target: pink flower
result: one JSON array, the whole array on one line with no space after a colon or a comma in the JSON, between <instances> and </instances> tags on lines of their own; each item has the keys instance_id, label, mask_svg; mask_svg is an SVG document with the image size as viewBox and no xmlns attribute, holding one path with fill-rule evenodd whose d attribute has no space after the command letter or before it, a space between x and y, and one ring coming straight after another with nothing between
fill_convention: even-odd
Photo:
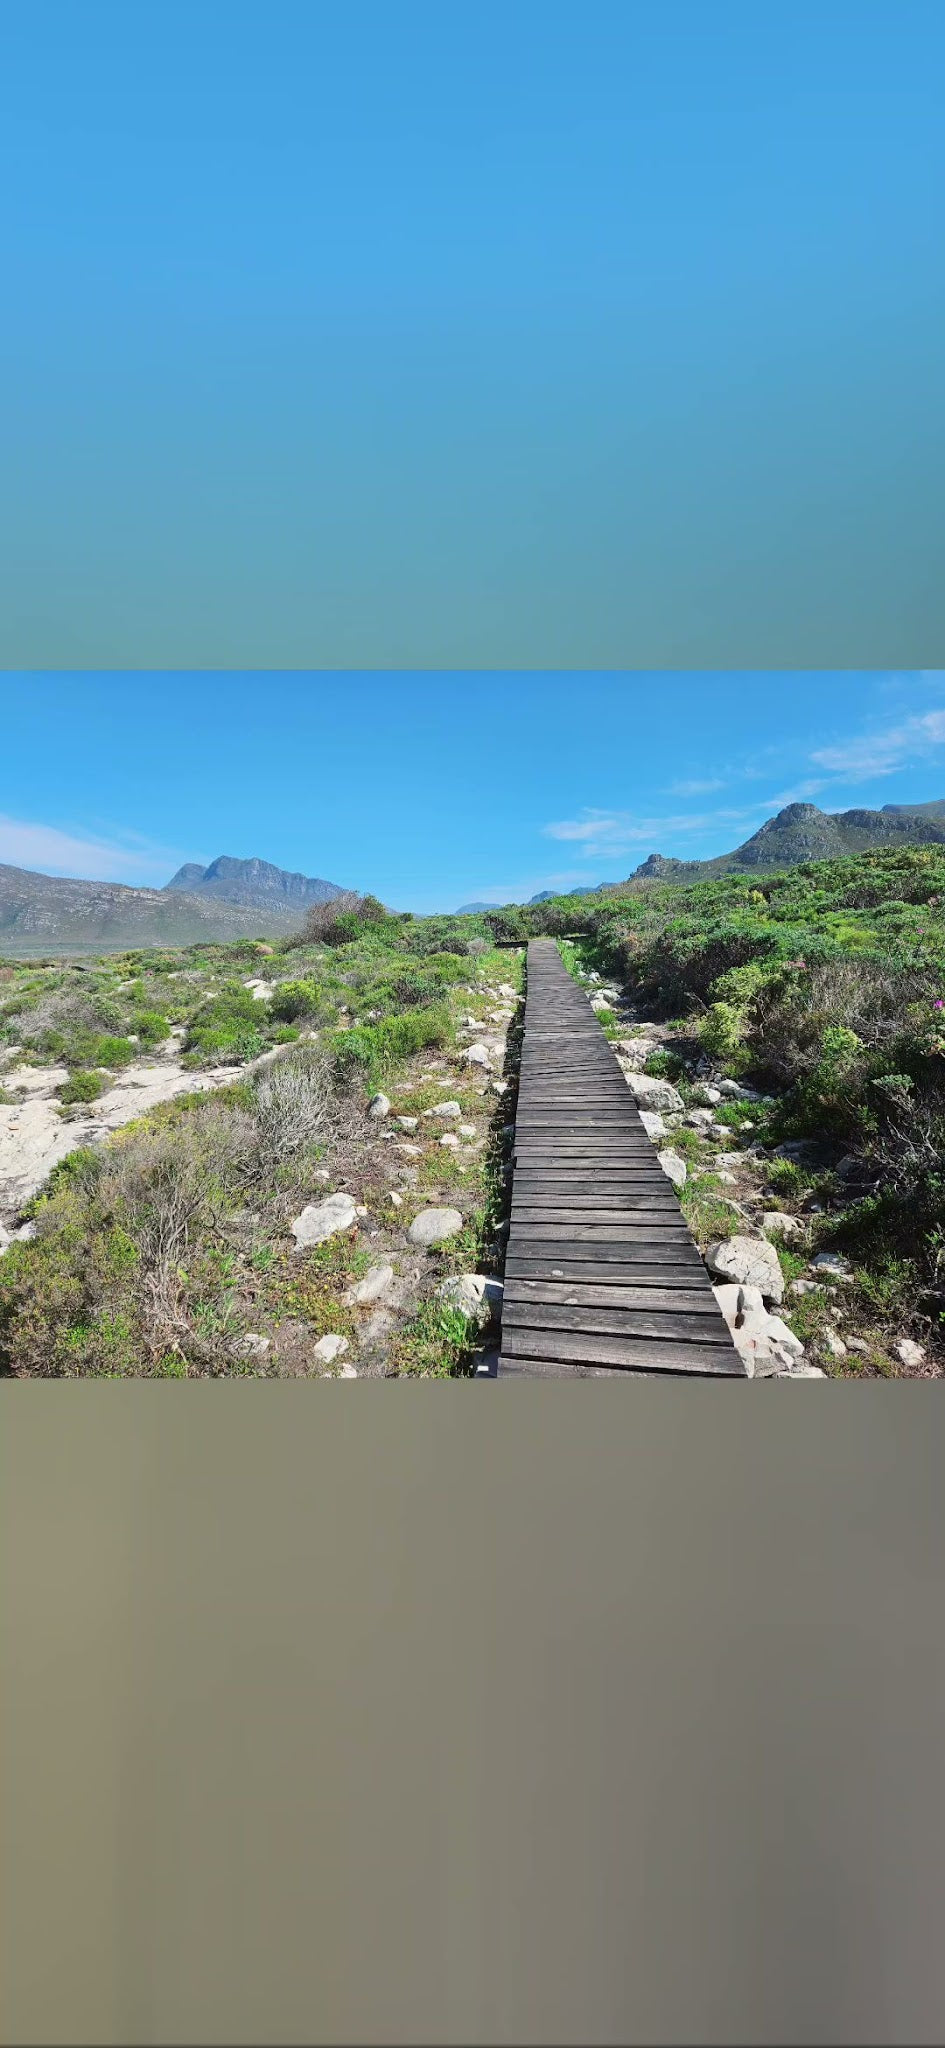
<instances>
[{"instance_id":1,"label":"pink flower","mask_svg":"<svg viewBox=\"0 0 945 2048\"><path fill-rule=\"evenodd\" d=\"M941 999L937 999L933 1006L937 1010L941 1010L945 1009L945 1002Z\"/></svg>"}]
</instances>

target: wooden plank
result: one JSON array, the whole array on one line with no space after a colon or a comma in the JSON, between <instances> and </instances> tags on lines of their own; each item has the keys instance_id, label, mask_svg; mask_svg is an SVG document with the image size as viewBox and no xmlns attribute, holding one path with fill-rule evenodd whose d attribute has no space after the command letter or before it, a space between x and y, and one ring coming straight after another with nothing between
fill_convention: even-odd
<instances>
[{"instance_id":1,"label":"wooden plank","mask_svg":"<svg viewBox=\"0 0 945 2048\"><path fill-rule=\"evenodd\" d=\"M545 1194L513 1193L511 1212L512 1221L540 1221L544 1216L590 1222L624 1218L635 1221L644 1215L670 1216L679 1220L678 1205L658 1188L635 1191L622 1189L610 1194L600 1190L591 1195L577 1195L561 1188L545 1190Z\"/></svg>"},{"instance_id":2,"label":"wooden plank","mask_svg":"<svg viewBox=\"0 0 945 2048\"><path fill-rule=\"evenodd\" d=\"M621 1337L594 1333L586 1336L568 1331L530 1330L514 1326L503 1330L502 1355L524 1359L533 1358L610 1365L630 1365L658 1371L668 1369L745 1378L745 1368L733 1344L723 1347L707 1343L649 1338Z\"/></svg>"},{"instance_id":3,"label":"wooden plank","mask_svg":"<svg viewBox=\"0 0 945 2048\"><path fill-rule=\"evenodd\" d=\"M541 1218L514 1220L512 1232L520 1243L542 1241L576 1246L583 1243L598 1246L608 1244L617 1247L651 1241L658 1245L679 1244L687 1247L692 1241L683 1219L678 1217L654 1218L650 1223L643 1216L637 1224L608 1221L589 1223Z\"/></svg>"},{"instance_id":4,"label":"wooden plank","mask_svg":"<svg viewBox=\"0 0 945 2048\"><path fill-rule=\"evenodd\" d=\"M574 1257L557 1246L551 1256L544 1254L537 1256L511 1249L505 1263L506 1280L519 1278L588 1283L599 1281L612 1285L649 1286L657 1289L663 1294L680 1289L689 1291L703 1285L709 1298L714 1300L704 1267L698 1257L694 1263L682 1258L674 1265L644 1256ZM591 1252L591 1248L583 1247L582 1251Z\"/></svg>"},{"instance_id":5,"label":"wooden plank","mask_svg":"<svg viewBox=\"0 0 945 2048\"><path fill-rule=\"evenodd\" d=\"M717 1304L710 1290L685 1287L674 1289L657 1285L554 1280L543 1278L510 1276L507 1270L503 1301L503 1314L510 1304L531 1301L549 1305L559 1304L594 1307L623 1307L629 1309L680 1311L715 1322L718 1318Z\"/></svg>"},{"instance_id":6,"label":"wooden plank","mask_svg":"<svg viewBox=\"0 0 945 2048\"><path fill-rule=\"evenodd\" d=\"M623 1307L597 1307L511 1300L503 1300L502 1323L504 1336L513 1328L544 1330L568 1330L585 1335L597 1333L716 1344L728 1350L732 1348L732 1340L721 1318L703 1317L701 1324L685 1312L659 1308L646 1310Z\"/></svg>"}]
</instances>

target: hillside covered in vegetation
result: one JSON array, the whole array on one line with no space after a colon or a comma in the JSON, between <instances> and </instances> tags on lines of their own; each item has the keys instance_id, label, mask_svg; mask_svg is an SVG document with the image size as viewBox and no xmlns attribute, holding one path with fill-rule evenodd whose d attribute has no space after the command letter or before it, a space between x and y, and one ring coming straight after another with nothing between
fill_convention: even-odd
<instances>
[{"instance_id":1,"label":"hillside covered in vegetation","mask_svg":"<svg viewBox=\"0 0 945 2048\"><path fill-rule=\"evenodd\" d=\"M371 897L311 907L304 931L288 941L133 951L82 965L55 959L0 965L0 1118L13 1141L39 1127L53 1171L31 1188L0 1185L0 1364L9 1372L73 1373L318 1372L345 1356L359 1372L468 1371L500 1287L523 946L529 935L555 935L574 973L613 986L613 1004L595 998L602 1027L622 1047L631 1016L660 1020L659 1045L645 1045L646 1071L672 1079L682 1101L671 1140L690 1168L682 1200L701 1248L770 1210L787 1217L778 1249L791 1294L783 1312L832 1371L899 1371L895 1339L940 1372L945 1297L945 848L876 851L760 877L732 875L690 887L635 881L621 891L448 917L393 915ZM846 1268L840 1308L808 1270L821 1249ZM334 1225L321 1237L323 1205L334 1202Z\"/></svg>"}]
</instances>

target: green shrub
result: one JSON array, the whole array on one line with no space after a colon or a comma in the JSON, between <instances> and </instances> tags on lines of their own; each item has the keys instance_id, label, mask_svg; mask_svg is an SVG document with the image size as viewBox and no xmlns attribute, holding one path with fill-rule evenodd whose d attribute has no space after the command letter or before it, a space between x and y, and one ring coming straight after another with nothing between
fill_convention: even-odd
<instances>
[{"instance_id":1,"label":"green shrub","mask_svg":"<svg viewBox=\"0 0 945 2048\"><path fill-rule=\"evenodd\" d=\"M318 984L308 978L283 982L278 985L270 1001L269 1012L273 1018L286 1023L292 1023L301 1018L316 1019L324 1008L324 995Z\"/></svg>"},{"instance_id":2,"label":"green shrub","mask_svg":"<svg viewBox=\"0 0 945 2048\"><path fill-rule=\"evenodd\" d=\"M141 1009L132 1015L130 1026L130 1032L137 1036L143 1045L152 1046L166 1039L170 1028L168 1020L165 1016L154 1010Z\"/></svg>"},{"instance_id":3,"label":"green shrub","mask_svg":"<svg viewBox=\"0 0 945 2048\"><path fill-rule=\"evenodd\" d=\"M70 1076L67 1082L62 1085L57 1092L59 1100L65 1105L90 1101L98 1097L102 1093L104 1084L102 1076L96 1072L88 1070L79 1070Z\"/></svg>"}]
</instances>

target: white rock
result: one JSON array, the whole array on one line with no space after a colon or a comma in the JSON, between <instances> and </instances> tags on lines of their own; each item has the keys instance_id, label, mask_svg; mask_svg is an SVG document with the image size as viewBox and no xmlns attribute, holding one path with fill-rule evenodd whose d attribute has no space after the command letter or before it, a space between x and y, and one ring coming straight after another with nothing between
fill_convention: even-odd
<instances>
[{"instance_id":1,"label":"white rock","mask_svg":"<svg viewBox=\"0 0 945 2048\"><path fill-rule=\"evenodd\" d=\"M444 1133L439 1140L440 1145L445 1148L458 1150L460 1142L458 1136L452 1133Z\"/></svg>"},{"instance_id":2,"label":"white rock","mask_svg":"<svg viewBox=\"0 0 945 2048\"><path fill-rule=\"evenodd\" d=\"M475 1126L465 1123L461 1123L457 1128L460 1136L467 1139L475 1138L477 1134Z\"/></svg>"},{"instance_id":3,"label":"white rock","mask_svg":"<svg viewBox=\"0 0 945 2048\"><path fill-rule=\"evenodd\" d=\"M641 1122L648 1136L655 1141L668 1135L667 1127L661 1115L655 1111L640 1110L640 1117Z\"/></svg>"},{"instance_id":4,"label":"white rock","mask_svg":"<svg viewBox=\"0 0 945 2048\"><path fill-rule=\"evenodd\" d=\"M772 1343L777 1343L791 1353L800 1357L804 1355L804 1345L797 1335L781 1317L773 1315L767 1315L767 1334Z\"/></svg>"},{"instance_id":5,"label":"white rock","mask_svg":"<svg viewBox=\"0 0 945 2048\"><path fill-rule=\"evenodd\" d=\"M716 1084L719 1096L725 1099L732 1100L745 1099L746 1091L734 1080L724 1078L719 1080Z\"/></svg>"},{"instance_id":6,"label":"white rock","mask_svg":"<svg viewBox=\"0 0 945 2048\"><path fill-rule=\"evenodd\" d=\"M838 1253L825 1251L817 1254L810 1262L811 1270L839 1280L850 1280L853 1276L853 1270L849 1261Z\"/></svg>"},{"instance_id":7,"label":"white rock","mask_svg":"<svg viewBox=\"0 0 945 2048\"><path fill-rule=\"evenodd\" d=\"M777 1377L783 1379L791 1379L796 1378L801 1379L818 1378L825 1379L826 1375L822 1369L809 1363L802 1363L795 1365L791 1365L785 1370L779 1373Z\"/></svg>"},{"instance_id":8,"label":"white rock","mask_svg":"<svg viewBox=\"0 0 945 2048\"><path fill-rule=\"evenodd\" d=\"M402 1156L410 1158L418 1158L422 1156L422 1147L408 1141L403 1141L398 1144L397 1149Z\"/></svg>"},{"instance_id":9,"label":"white rock","mask_svg":"<svg viewBox=\"0 0 945 2048\"><path fill-rule=\"evenodd\" d=\"M674 1086L663 1078L631 1073L626 1076L627 1085L641 1109L661 1111L683 1111L684 1105L682 1098Z\"/></svg>"},{"instance_id":10,"label":"white rock","mask_svg":"<svg viewBox=\"0 0 945 2048\"><path fill-rule=\"evenodd\" d=\"M245 1358L264 1357L271 1348L271 1340L266 1336L256 1333L247 1333L236 1341L234 1348L237 1355Z\"/></svg>"},{"instance_id":11,"label":"white rock","mask_svg":"<svg viewBox=\"0 0 945 2048\"><path fill-rule=\"evenodd\" d=\"M394 1267L388 1263L382 1263L371 1267L365 1275L348 1289L346 1299L349 1303L361 1305L373 1302L379 1298L391 1284L394 1278Z\"/></svg>"},{"instance_id":12,"label":"white rock","mask_svg":"<svg viewBox=\"0 0 945 2048\"><path fill-rule=\"evenodd\" d=\"M795 1295L801 1297L811 1294L821 1294L824 1290L817 1282L800 1279L795 1279L790 1282L790 1290Z\"/></svg>"},{"instance_id":13,"label":"white rock","mask_svg":"<svg viewBox=\"0 0 945 2048\"><path fill-rule=\"evenodd\" d=\"M489 1050L482 1042L475 1042L466 1049L464 1056L465 1062L487 1068L491 1065L491 1055Z\"/></svg>"},{"instance_id":14,"label":"white rock","mask_svg":"<svg viewBox=\"0 0 945 2048\"><path fill-rule=\"evenodd\" d=\"M713 1127L714 1120L712 1110L707 1108L696 1108L685 1115L684 1122L687 1127L706 1132Z\"/></svg>"},{"instance_id":15,"label":"white rock","mask_svg":"<svg viewBox=\"0 0 945 2048\"><path fill-rule=\"evenodd\" d=\"M396 1122L398 1126L407 1131L413 1131L417 1129L419 1120L416 1116L398 1115Z\"/></svg>"},{"instance_id":16,"label":"white rock","mask_svg":"<svg viewBox=\"0 0 945 2048\"><path fill-rule=\"evenodd\" d=\"M254 1001L268 1001L274 992L274 984L261 979L251 979L243 982L243 986L251 991Z\"/></svg>"},{"instance_id":17,"label":"white rock","mask_svg":"<svg viewBox=\"0 0 945 2048\"><path fill-rule=\"evenodd\" d=\"M776 1251L766 1240L737 1235L729 1239L710 1245L704 1255L708 1270L721 1279L759 1287L764 1297L777 1303L783 1300L784 1281Z\"/></svg>"},{"instance_id":18,"label":"white rock","mask_svg":"<svg viewBox=\"0 0 945 2048\"><path fill-rule=\"evenodd\" d=\"M347 1380L358 1378L358 1372L356 1366L349 1361L345 1361L341 1366L337 1377Z\"/></svg>"},{"instance_id":19,"label":"white rock","mask_svg":"<svg viewBox=\"0 0 945 2048\"><path fill-rule=\"evenodd\" d=\"M737 1185L737 1177L725 1168L716 1168L716 1177L723 1185Z\"/></svg>"},{"instance_id":20,"label":"white rock","mask_svg":"<svg viewBox=\"0 0 945 2048\"><path fill-rule=\"evenodd\" d=\"M390 1203L396 1208L400 1208L403 1203L403 1196L395 1190L391 1190L389 1197Z\"/></svg>"},{"instance_id":21,"label":"white rock","mask_svg":"<svg viewBox=\"0 0 945 2048\"><path fill-rule=\"evenodd\" d=\"M850 1336L846 1340L848 1350L863 1356L868 1356L870 1352L870 1346L865 1340Z\"/></svg>"},{"instance_id":22,"label":"white rock","mask_svg":"<svg viewBox=\"0 0 945 2048\"><path fill-rule=\"evenodd\" d=\"M355 1213L358 1217L363 1218L368 1216L369 1212L368 1207L363 1204L357 1204Z\"/></svg>"},{"instance_id":23,"label":"white rock","mask_svg":"<svg viewBox=\"0 0 945 2048\"><path fill-rule=\"evenodd\" d=\"M847 1346L837 1333L830 1328L826 1328L823 1333L823 1342L829 1354L833 1357L839 1359L847 1356Z\"/></svg>"},{"instance_id":24,"label":"white rock","mask_svg":"<svg viewBox=\"0 0 945 2048\"><path fill-rule=\"evenodd\" d=\"M517 1001L518 997L518 993L514 987L508 984L499 984L498 994L512 1001Z\"/></svg>"},{"instance_id":25,"label":"white rock","mask_svg":"<svg viewBox=\"0 0 945 2048\"><path fill-rule=\"evenodd\" d=\"M693 1097L696 1102L711 1107L717 1105L722 1098L718 1088L707 1083L699 1083L693 1090Z\"/></svg>"},{"instance_id":26,"label":"white rock","mask_svg":"<svg viewBox=\"0 0 945 2048\"><path fill-rule=\"evenodd\" d=\"M448 1100L435 1105L423 1113L425 1117L436 1117L443 1120L456 1119L460 1118L462 1114L461 1107L458 1101Z\"/></svg>"},{"instance_id":27,"label":"white rock","mask_svg":"<svg viewBox=\"0 0 945 2048\"><path fill-rule=\"evenodd\" d=\"M911 1368L917 1367L925 1360L926 1354L924 1347L910 1339L905 1338L898 1341L894 1347L895 1354L902 1364Z\"/></svg>"},{"instance_id":28,"label":"white rock","mask_svg":"<svg viewBox=\"0 0 945 2048\"><path fill-rule=\"evenodd\" d=\"M484 1320L490 1316L498 1317L501 1310L504 1289L502 1282L492 1277L478 1274L464 1274L449 1277L436 1290L437 1297L446 1303L459 1309L466 1315L477 1320Z\"/></svg>"},{"instance_id":29,"label":"white rock","mask_svg":"<svg viewBox=\"0 0 945 2048\"><path fill-rule=\"evenodd\" d=\"M389 1098L382 1092L378 1092L371 1099L368 1105L368 1113L372 1118L385 1119L390 1113L391 1105Z\"/></svg>"},{"instance_id":30,"label":"white rock","mask_svg":"<svg viewBox=\"0 0 945 2048\"><path fill-rule=\"evenodd\" d=\"M330 1333L323 1336L313 1347L313 1357L321 1362L329 1364L349 1348L347 1339L339 1334Z\"/></svg>"},{"instance_id":31,"label":"white rock","mask_svg":"<svg viewBox=\"0 0 945 2048\"><path fill-rule=\"evenodd\" d=\"M493 1079L490 1084L493 1091L500 1096L505 1093L509 1085L505 1080Z\"/></svg>"},{"instance_id":32,"label":"white rock","mask_svg":"<svg viewBox=\"0 0 945 2048\"><path fill-rule=\"evenodd\" d=\"M408 1236L411 1243L423 1246L433 1246L450 1238L463 1229L463 1219L461 1213L453 1207L427 1208L419 1212L410 1226Z\"/></svg>"},{"instance_id":33,"label":"white rock","mask_svg":"<svg viewBox=\"0 0 945 2048\"><path fill-rule=\"evenodd\" d=\"M307 1205L291 1225L298 1250L322 1243L332 1236L351 1227L356 1219L356 1206L351 1196L345 1193L335 1193L320 1203Z\"/></svg>"},{"instance_id":34,"label":"white rock","mask_svg":"<svg viewBox=\"0 0 945 2048\"><path fill-rule=\"evenodd\" d=\"M657 1153L657 1160L664 1173L671 1181L675 1187L682 1188L685 1184L687 1177L687 1166L679 1154L671 1150L662 1150Z\"/></svg>"},{"instance_id":35,"label":"white rock","mask_svg":"<svg viewBox=\"0 0 945 2048\"><path fill-rule=\"evenodd\" d=\"M784 1212L776 1211L765 1211L762 1220L763 1228L766 1233L775 1233L788 1241L802 1234L803 1227L798 1219Z\"/></svg>"}]
</instances>

